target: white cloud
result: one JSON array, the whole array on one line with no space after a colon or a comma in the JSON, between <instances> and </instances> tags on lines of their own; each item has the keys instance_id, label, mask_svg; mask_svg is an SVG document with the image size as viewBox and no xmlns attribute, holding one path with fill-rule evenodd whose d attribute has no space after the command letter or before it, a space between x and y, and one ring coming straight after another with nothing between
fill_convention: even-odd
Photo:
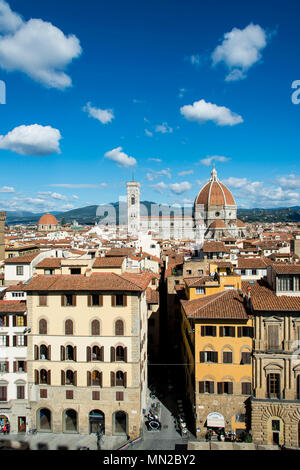
<instances>
[{"instance_id":1,"label":"white cloud","mask_svg":"<svg viewBox=\"0 0 300 470\"><path fill-rule=\"evenodd\" d=\"M213 161L222 162L226 162L230 160L230 158L222 156L209 156L205 158L200 160L200 164L201 163L206 166L211 166L211 165Z\"/></svg>"},{"instance_id":2,"label":"white cloud","mask_svg":"<svg viewBox=\"0 0 300 470\"><path fill-rule=\"evenodd\" d=\"M265 30L258 25L255 25L251 23L242 30L237 28L233 28L232 31L225 33L222 44L216 47L212 54L213 66L223 61L230 71L225 80L228 81L234 81L246 78L246 74L250 67L251 67L261 59L261 51L267 46L267 36Z\"/></svg>"},{"instance_id":3,"label":"white cloud","mask_svg":"<svg viewBox=\"0 0 300 470\"><path fill-rule=\"evenodd\" d=\"M77 200L80 198L76 195L72 195L72 199L73 198Z\"/></svg>"},{"instance_id":4,"label":"white cloud","mask_svg":"<svg viewBox=\"0 0 300 470\"><path fill-rule=\"evenodd\" d=\"M289 188L300 189L300 176L297 176L293 174L291 174L287 176L282 176L278 177L278 182L282 188Z\"/></svg>"},{"instance_id":5,"label":"white cloud","mask_svg":"<svg viewBox=\"0 0 300 470\"><path fill-rule=\"evenodd\" d=\"M111 109L107 109L103 110L99 108L92 107L90 102L88 102L86 106L83 109L83 111L87 112L89 116L94 118L98 120L103 124L105 124L111 122L114 118L113 110Z\"/></svg>"},{"instance_id":6,"label":"white cloud","mask_svg":"<svg viewBox=\"0 0 300 470\"><path fill-rule=\"evenodd\" d=\"M160 193L161 193L166 189L168 188L168 185L163 182L158 182L160 183L157 183L151 186L152 188L153 186L154 190Z\"/></svg>"},{"instance_id":7,"label":"white cloud","mask_svg":"<svg viewBox=\"0 0 300 470\"><path fill-rule=\"evenodd\" d=\"M184 88L180 88L179 91L179 95L178 93L179 98L182 98L184 96L184 92L185 94L187 90Z\"/></svg>"},{"instance_id":8,"label":"white cloud","mask_svg":"<svg viewBox=\"0 0 300 470\"><path fill-rule=\"evenodd\" d=\"M66 36L61 30L50 23L39 19L31 19L28 21L23 21L19 15L11 11L8 4L4 0L0 0L0 25L2 33L4 32L0 38L0 66L7 71L19 71L24 73L36 81L41 83L46 86L60 89L64 89L72 85L72 80L65 72L66 67L76 58L80 57L82 50L78 38L74 35L70 35Z\"/></svg>"},{"instance_id":9,"label":"white cloud","mask_svg":"<svg viewBox=\"0 0 300 470\"><path fill-rule=\"evenodd\" d=\"M66 204L62 206L59 208L62 210L70 210L74 208L75 206L72 204Z\"/></svg>"},{"instance_id":10,"label":"white cloud","mask_svg":"<svg viewBox=\"0 0 300 470\"><path fill-rule=\"evenodd\" d=\"M178 173L178 176L184 176L189 175L194 173L194 170L185 170L187 171L182 171Z\"/></svg>"},{"instance_id":11,"label":"white cloud","mask_svg":"<svg viewBox=\"0 0 300 470\"><path fill-rule=\"evenodd\" d=\"M96 188L107 187L108 185L107 183L91 184L79 184L73 183L71 184L67 183L63 183L61 184L52 184L49 186L56 187L70 188L72 189L76 188L77 189Z\"/></svg>"},{"instance_id":12,"label":"white cloud","mask_svg":"<svg viewBox=\"0 0 300 470\"><path fill-rule=\"evenodd\" d=\"M120 165L118 166L128 167L136 165L137 162L136 159L132 157L127 155L126 153L122 152L122 147L118 147L114 149L105 153L104 157L116 162Z\"/></svg>"},{"instance_id":13,"label":"white cloud","mask_svg":"<svg viewBox=\"0 0 300 470\"><path fill-rule=\"evenodd\" d=\"M156 162L158 163L161 163L163 161L161 159L157 158L150 158L147 160Z\"/></svg>"},{"instance_id":14,"label":"white cloud","mask_svg":"<svg viewBox=\"0 0 300 470\"><path fill-rule=\"evenodd\" d=\"M16 13L12 12L11 8L10 7L5 1L1 0L0 1L0 31L4 32L5 33L14 32L22 23L22 18Z\"/></svg>"},{"instance_id":15,"label":"white cloud","mask_svg":"<svg viewBox=\"0 0 300 470\"><path fill-rule=\"evenodd\" d=\"M168 122L164 122L161 124L156 126L155 129L156 132L164 134L167 133L172 133L173 131L173 129L166 123Z\"/></svg>"},{"instance_id":16,"label":"white cloud","mask_svg":"<svg viewBox=\"0 0 300 470\"><path fill-rule=\"evenodd\" d=\"M167 178L171 179L171 172L170 168L167 168L167 169L156 171L152 171L151 173L147 173L146 178L149 181L153 181L153 180L161 177L164 176L169 177Z\"/></svg>"},{"instance_id":17,"label":"white cloud","mask_svg":"<svg viewBox=\"0 0 300 470\"><path fill-rule=\"evenodd\" d=\"M192 185L189 182L185 181L186 182L176 183L170 184L169 187L172 192L176 194L181 194L191 189Z\"/></svg>"},{"instance_id":18,"label":"white cloud","mask_svg":"<svg viewBox=\"0 0 300 470\"><path fill-rule=\"evenodd\" d=\"M49 191L44 191L43 193L41 190L38 194L39 197L46 197L51 198L56 200L60 200L67 201L67 197L58 193L53 192Z\"/></svg>"},{"instance_id":19,"label":"white cloud","mask_svg":"<svg viewBox=\"0 0 300 470\"><path fill-rule=\"evenodd\" d=\"M150 187L154 188L157 192L161 193L165 190L169 189L173 194L181 194L191 189L192 185L188 182L184 181L186 182L176 183L167 184L163 182L156 183Z\"/></svg>"},{"instance_id":20,"label":"white cloud","mask_svg":"<svg viewBox=\"0 0 300 470\"><path fill-rule=\"evenodd\" d=\"M150 137L154 136L153 135L153 133L147 129L145 129L145 134Z\"/></svg>"},{"instance_id":21,"label":"white cloud","mask_svg":"<svg viewBox=\"0 0 300 470\"><path fill-rule=\"evenodd\" d=\"M243 118L239 115L233 112L228 108L211 103L207 102L203 99L194 102L192 105L186 105L180 108L180 112L187 120L191 121L195 121L201 124L205 123L207 121L212 121L216 124L220 126L224 126L226 125L233 126L242 122L243 122Z\"/></svg>"},{"instance_id":22,"label":"white cloud","mask_svg":"<svg viewBox=\"0 0 300 470\"><path fill-rule=\"evenodd\" d=\"M230 177L228 178L223 180L224 184L228 185L231 187L235 188L239 188L243 187L248 184L248 182L247 178L242 178Z\"/></svg>"},{"instance_id":23,"label":"white cloud","mask_svg":"<svg viewBox=\"0 0 300 470\"><path fill-rule=\"evenodd\" d=\"M1 188L0 189L0 193L14 193L15 191L16 190L12 187L4 186Z\"/></svg>"},{"instance_id":24,"label":"white cloud","mask_svg":"<svg viewBox=\"0 0 300 470\"><path fill-rule=\"evenodd\" d=\"M0 149L12 151L22 155L44 156L54 153L60 153L59 140L60 142L61 136L60 131L49 126L43 126L36 124L27 126L23 125L15 128L6 135L0 137Z\"/></svg>"}]
</instances>

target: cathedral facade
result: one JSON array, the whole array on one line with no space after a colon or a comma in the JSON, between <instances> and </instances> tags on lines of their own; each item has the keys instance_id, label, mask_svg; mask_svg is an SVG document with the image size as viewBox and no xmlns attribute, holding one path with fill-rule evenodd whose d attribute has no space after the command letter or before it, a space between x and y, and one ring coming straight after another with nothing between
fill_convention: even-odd
<instances>
[{"instance_id":1,"label":"cathedral facade","mask_svg":"<svg viewBox=\"0 0 300 470\"><path fill-rule=\"evenodd\" d=\"M246 236L246 227L244 223L237 218L237 206L231 192L219 179L215 167L213 167L210 179L202 188L195 199L194 206L185 205L184 207L174 205L172 206L154 204L149 207L140 202L140 183L133 181L127 183L127 213L128 233L134 236L140 232L145 233L151 232L154 237L162 239L181 239L196 240L199 244L205 240L220 240L221 238L228 237L242 238Z\"/></svg>"}]
</instances>

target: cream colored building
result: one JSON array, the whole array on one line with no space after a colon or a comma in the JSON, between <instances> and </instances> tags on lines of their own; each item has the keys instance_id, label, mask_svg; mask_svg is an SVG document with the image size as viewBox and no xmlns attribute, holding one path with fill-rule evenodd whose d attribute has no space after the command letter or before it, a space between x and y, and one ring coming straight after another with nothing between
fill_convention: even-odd
<instances>
[{"instance_id":1,"label":"cream colored building","mask_svg":"<svg viewBox=\"0 0 300 470\"><path fill-rule=\"evenodd\" d=\"M141 273L139 283L128 272L126 276L113 273L92 273L88 275L35 276L27 286L28 326L31 330L28 340L28 378L30 413L30 426L35 427L42 432L87 434L105 428L105 435L139 435L143 420L142 410L146 408L147 372L147 328L148 316L146 292L150 279L147 272L148 280Z\"/></svg>"}]
</instances>

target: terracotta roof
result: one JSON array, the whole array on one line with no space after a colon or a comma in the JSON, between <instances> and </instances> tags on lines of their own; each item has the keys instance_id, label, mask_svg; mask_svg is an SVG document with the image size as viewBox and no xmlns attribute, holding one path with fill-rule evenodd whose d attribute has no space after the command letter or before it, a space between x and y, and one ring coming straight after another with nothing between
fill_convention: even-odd
<instances>
[{"instance_id":1,"label":"terracotta roof","mask_svg":"<svg viewBox=\"0 0 300 470\"><path fill-rule=\"evenodd\" d=\"M259 311L300 311L300 297L284 295L280 296L276 296L275 292L271 289L265 281L260 280L252 283L250 282L242 281L242 289L246 295L249 291L250 293L251 302L254 310ZM250 288L250 291L247 289Z\"/></svg>"},{"instance_id":2,"label":"terracotta roof","mask_svg":"<svg viewBox=\"0 0 300 470\"><path fill-rule=\"evenodd\" d=\"M183 280L189 288L190 287L197 287L204 286L207 281L215 281L215 280L214 276L203 276L199 277L187 277L183 278Z\"/></svg>"},{"instance_id":3,"label":"terracotta roof","mask_svg":"<svg viewBox=\"0 0 300 470\"><path fill-rule=\"evenodd\" d=\"M61 260L66 258L46 258L44 259L36 265L36 268L60 268L61 266Z\"/></svg>"},{"instance_id":4,"label":"terracotta roof","mask_svg":"<svg viewBox=\"0 0 300 470\"><path fill-rule=\"evenodd\" d=\"M214 241L204 241L203 246L203 252L218 252L229 253L230 251L229 247L226 246L222 243L224 242Z\"/></svg>"},{"instance_id":5,"label":"terracotta roof","mask_svg":"<svg viewBox=\"0 0 300 470\"><path fill-rule=\"evenodd\" d=\"M261 257L255 258L249 258L239 257L238 260L237 268L240 269L266 269L268 265Z\"/></svg>"},{"instance_id":6,"label":"terracotta roof","mask_svg":"<svg viewBox=\"0 0 300 470\"><path fill-rule=\"evenodd\" d=\"M127 256L132 253L136 250L133 248L111 248L106 254L107 257L120 257Z\"/></svg>"},{"instance_id":7,"label":"terracotta roof","mask_svg":"<svg viewBox=\"0 0 300 470\"><path fill-rule=\"evenodd\" d=\"M25 255L17 256L10 258L5 259L5 264L30 264L40 253L41 252L37 252L33 253Z\"/></svg>"},{"instance_id":8,"label":"terracotta roof","mask_svg":"<svg viewBox=\"0 0 300 470\"><path fill-rule=\"evenodd\" d=\"M209 226L209 228L223 228L227 229L227 227L225 223L223 222L225 221L219 220L214 220Z\"/></svg>"},{"instance_id":9,"label":"terracotta roof","mask_svg":"<svg viewBox=\"0 0 300 470\"><path fill-rule=\"evenodd\" d=\"M300 274L300 263L294 264L286 263L280 262L282 263L274 263L272 264L273 268L277 275L278 274Z\"/></svg>"},{"instance_id":10,"label":"terracotta roof","mask_svg":"<svg viewBox=\"0 0 300 470\"><path fill-rule=\"evenodd\" d=\"M120 268L125 258L125 257L97 257L94 262L92 267L95 268L103 268L108 267L115 268L113 267Z\"/></svg>"},{"instance_id":11,"label":"terracotta roof","mask_svg":"<svg viewBox=\"0 0 300 470\"><path fill-rule=\"evenodd\" d=\"M233 266L231 262L229 261L212 261L208 264L211 265L216 265L218 267L225 267L232 268Z\"/></svg>"},{"instance_id":12,"label":"terracotta roof","mask_svg":"<svg viewBox=\"0 0 300 470\"><path fill-rule=\"evenodd\" d=\"M40 275L33 278L26 286L24 290L29 292L32 291L140 291L145 290L137 284L128 279L122 275L120 275L113 273L93 273L89 276L81 275Z\"/></svg>"},{"instance_id":13,"label":"terracotta roof","mask_svg":"<svg viewBox=\"0 0 300 470\"><path fill-rule=\"evenodd\" d=\"M200 319L202 318L209 319L222 319L247 320L249 316L246 309L243 297L237 290L226 290L220 293L207 296L203 298L189 301L181 300L182 306L188 318Z\"/></svg>"},{"instance_id":14,"label":"terracotta roof","mask_svg":"<svg viewBox=\"0 0 300 470\"><path fill-rule=\"evenodd\" d=\"M132 273L126 272L122 274L122 277L133 283L137 285L142 289L145 290L148 286L151 280L154 278L158 279L160 277L157 274L148 272L144 271L146 272L138 273Z\"/></svg>"},{"instance_id":15,"label":"terracotta roof","mask_svg":"<svg viewBox=\"0 0 300 470\"><path fill-rule=\"evenodd\" d=\"M23 313L28 310L25 303L21 301L0 301L0 313Z\"/></svg>"}]
</instances>

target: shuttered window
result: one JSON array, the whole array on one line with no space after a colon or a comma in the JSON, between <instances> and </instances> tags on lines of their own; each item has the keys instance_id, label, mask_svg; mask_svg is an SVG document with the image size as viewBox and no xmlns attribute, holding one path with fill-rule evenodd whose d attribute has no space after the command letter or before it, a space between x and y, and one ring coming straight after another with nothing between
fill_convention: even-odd
<instances>
[{"instance_id":1,"label":"shuttered window","mask_svg":"<svg viewBox=\"0 0 300 470\"><path fill-rule=\"evenodd\" d=\"M73 399L73 390L66 390L66 399Z\"/></svg>"},{"instance_id":2,"label":"shuttered window","mask_svg":"<svg viewBox=\"0 0 300 470\"><path fill-rule=\"evenodd\" d=\"M232 363L232 352L224 351L223 354L223 363Z\"/></svg>"},{"instance_id":3,"label":"shuttered window","mask_svg":"<svg viewBox=\"0 0 300 470\"><path fill-rule=\"evenodd\" d=\"M218 352L214 351L201 351L200 354L200 362L212 362L217 363L218 361Z\"/></svg>"},{"instance_id":4,"label":"shuttered window","mask_svg":"<svg viewBox=\"0 0 300 470\"><path fill-rule=\"evenodd\" d=\"M6 402L7 400L7 386L0 386L0 401Z\"/></svg>"},{"instance_id":5,"label":"shuttered window","mask_svg":"<svg viewBox=\"0 0 300 470\"><path fill-rule=\"evenodd\" d=\"M214 382L212 381L200 381L199 384L199 393L214 393Z\"/></svg>"},{"instance_id":6,"label":"shuttered window","mask_svg":"<svg viewBox=\"0 0 300 470\"><path fill-rule=\"evenodd\" d=\"M46 335L47 333L47 321L45 319L41 319L39 322L39 334Z\"/></svg>"},{"instance_id":7,"label":"shuttered window","mask_svg":"<svg viewBox=\"0 0 300 470\"><path fill-rule=\"evenodd\" d=\"M65 334L68 335L73 335L73 321L69 319L67 321L66 319L65 326Z\"/></svg>"},{"instance_id":8,"label":"shuttered window","mask_svg":"<svg viewBox=\"0 0 300 470\"><path fill-rule=\"evenodd\" d=\"M17 386L17 399L24 399L25 397L25 387L23 386Z\"/></svg>"},{"instance_id":9,"label":"shuttered window","mask_svg":"<svg viewBox=\"0 0 300 470\"><path fill-rule=\"evenodd\" d=\"M122 392L116 392L116 401L123 401L124 399L124 393Z\"/></svg>"},{"instance_id":10,"label":"shuttered window","mask_svg":"<svg viewBox=\"0 0 300 470\"><path fill-rule=\"evenodd\" d=\"M222 338L224 336L229 337L235 337L235 327L231 326L222 326L220 327L219 328L219 334Z\"/></svg>"},{"instance_id":11,"label":"shuttered window","mask_svg":"<svg viewBox=\"0 0 300 470\"><path fill-rule=\"evenodd\" d=\"M277 325L268 325L268 349L279 349L279 326Z\"/></svg>"},{"instance_id":12,"label":"shuttered window","mask_svg":"<svg viewBox=\"0 0 300 470\"><path fill-rule=\"evenodd\" d=\"M212 326L206 325L208 326L204 325L206 326L201 326L201 336L211 336L215 337L216 335L216 326Z\"/></svg>"},{"instance_id":13,"label":"shuttered window","mask_svg":"<svg viewBox=\"0 0 300 470\"><path fill-rule=\"evenodd\" d=\"M232 394L233 392L233 383L231 382L218 382L217 385L217 390L218 394Z\"/></svg>"},{"instance_id":14,"label":"shuttered window","mask_svg":"<svg viewBox=\"0 0 300 470\"><path fill-rule=\"evenodd\" d=\"M47 296L46 294L43 294L39 295L39 306L47 306Z\"/></svg>"},{"instance_id":15,"label":"shuttered window","mask_svg":"<svg viewBox=\"0 0 300 470\"><path fill-rule=\"evenodd\" d=\"M244 364L251 364L251 353L249 352L242 352L241 363Z\"/></svg>"},{"instance_id":16,"label":"shuttered window","mask_svg":"<svg viewBox=\"0 0 300 470\"><path fill-rule=\"evenodd\" d=\"M118 336L123 336L124 334L124 322L121 320L117 320L115 324L115 335Z\"/></svg>"},{"instance_id":17,"label":"shuttered window","mask_svg":"<svg viewBox=\"0 0 300 470\"><path fill-rule=\"evenodd\" d=\"M47 389L41 389L40 392L40 398L47 398Z\"/></svg>"},{"instance_id":18,"label":"shuttered window","mask_svg":"<svg viewBox=\"0 0 300 470\"><path fill-rule=\"evenodd\" d=\"M245 395L251 395L252 393L252 386L251 382L243 382L242 385L242 394Z\"/></svg>"},{"instance_id":19,"label":"shuttered window","mask_svg":"<svg viewBox=\"0 0 300 470\"><path fill-rule=\"evenodd\" d=\"M100 400L100 392L98 391L92 391L92 400Z\"/></svg>"},{"instance_id":20,"label":"shuttered window","mask_svg":"<svg viewBox=\"0 0 300 470\"><path fill-rule=\"evenodd\" d=\"M93 320L91 324L91 330L92 336L99 336L100 334L100 322L97 320Z\"/></svg>"}]
</instances>

